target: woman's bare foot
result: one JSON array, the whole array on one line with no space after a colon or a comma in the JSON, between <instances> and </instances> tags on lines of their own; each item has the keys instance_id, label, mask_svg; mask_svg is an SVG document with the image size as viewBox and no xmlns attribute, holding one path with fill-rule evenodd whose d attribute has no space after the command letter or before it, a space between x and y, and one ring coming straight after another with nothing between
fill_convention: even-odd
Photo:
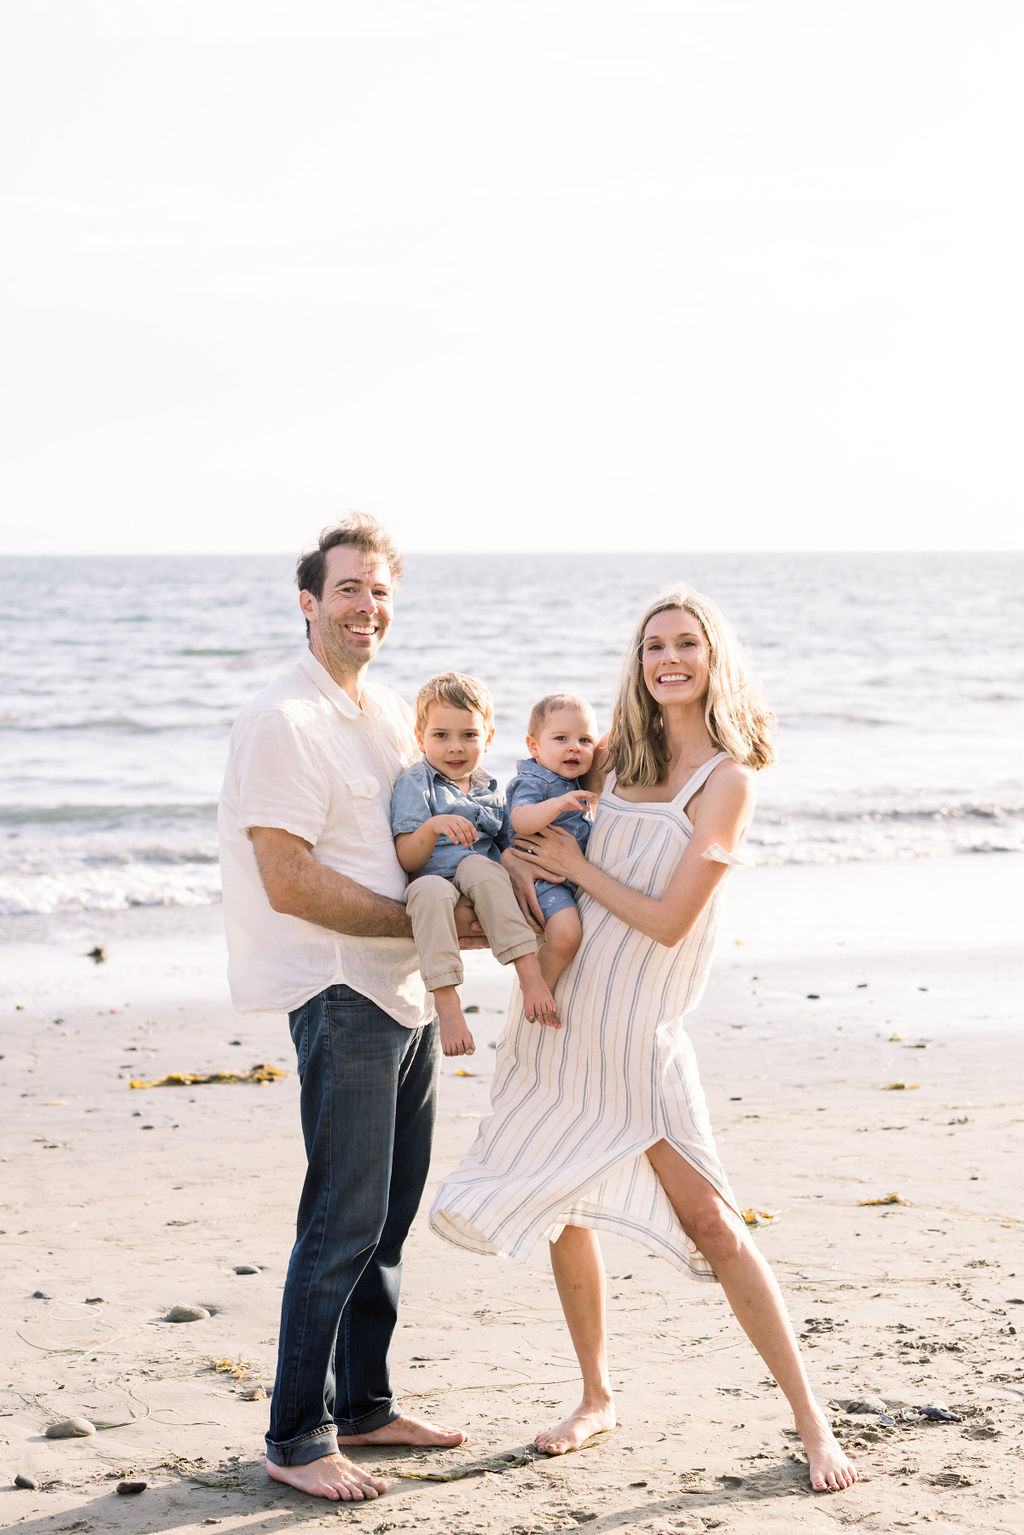
<instances>
[{"instance_id":1,"label":"woman's bare foot","mask_svg":"<svg viewBox=\"0 0 1024 1535\"><path fill-rule=\"evenodd\" d=\"M334 1501L358 1501L375 1499L386 1490L387 1483L370 1475L339 1453L332 1453L302 1465L280 1466L267 1459L266 1468L270 1477L309 1495L318 1496Z\"/></svg>"},{"instance_id":2,"label":"woman's bare foot","mask_svg":"<svg viewBox=\"0 0 1024 1535\"><path fill-rule=\"evenodd\" d=\"M808 1458L810 1484L815 1491L834 1491L843 1490L853 1485L857 1478L856 1468L837 1441L827 1422L820 1420L800 1429L801 1435Z\"/></svg>"},{"instance_id":3,"label":"woman's bare foot","mask_svg":"<svg viewBox=\"0 0 1024 1535\"><path fill-rule=\"evenodd\" d=\"M585 1399L576 1410L552 1430L541 1432L536 1436L535 1445L537 1449L549 1455L565 1454L577 1450L595 1435L612 1430L617 1425L613 1401L610 1396L601 1401L592 1403Z\"/></svg>"},{"instance_id":4,"label":"woman's bare foot","mask_svg":"<svg viewBox=\"0 0 1024 1535\"><path fill-rule=\"evenodd\" d=\"M343 1441L347 1446L372 1445L402 1445L429 1448L454 1448L466 1441L466 1434L460 1430L434 1424L406 1415L402 1415L375 1430L361 1434L344 1436Z\"/></svg>"}]
</instances>

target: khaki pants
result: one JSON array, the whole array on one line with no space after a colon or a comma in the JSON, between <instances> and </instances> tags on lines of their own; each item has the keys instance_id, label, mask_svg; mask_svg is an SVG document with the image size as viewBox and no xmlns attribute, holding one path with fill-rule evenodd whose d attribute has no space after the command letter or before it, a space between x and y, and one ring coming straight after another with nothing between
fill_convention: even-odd
<instances>
[{"instance_id":1,"label":"khaki pants","mask_svg":"<svg viewBox=\"0 0 1024 1535\"><path fill-rule=\"evenodd\" d=\"M406 903L420 960L421 973L428 990L460 985L464 976L453 910L461 892L471 900L495 957L504 965L537 950L540 941L520 911L508 875L501 865L479 854L471 854L459 861L451 880L431 874L414 879L407 888Z\"/></svg>"}]
</instances>

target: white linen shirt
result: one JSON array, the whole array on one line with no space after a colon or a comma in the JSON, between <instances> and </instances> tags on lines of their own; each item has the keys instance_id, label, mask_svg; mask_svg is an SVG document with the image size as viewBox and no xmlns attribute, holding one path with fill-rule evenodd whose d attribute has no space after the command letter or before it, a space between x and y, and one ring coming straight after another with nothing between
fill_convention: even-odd
<instances>
[{"instance_id":1,"label":"white linen shirt","mask_svg":"<svg viewBox=\"0 0 1024 1535\"><path fill-rule=\"evenodd\" d=\"M396 856L388 814L394 781L419 756L409 705L388 689L365 684L357 706L308 650L292 670L273 682L243 710L232 731L218 817L230 990L238 1011L292 1011L332 984L345 984L368 998L403 1026L417 1027L432 1019L433 1009L422 981L413 938L349 936L272 909L260 877L249 831L254 826L284 829L308 842L317 861L379 894L403 902L408 879Z\"/></svg>"}]
</instances>

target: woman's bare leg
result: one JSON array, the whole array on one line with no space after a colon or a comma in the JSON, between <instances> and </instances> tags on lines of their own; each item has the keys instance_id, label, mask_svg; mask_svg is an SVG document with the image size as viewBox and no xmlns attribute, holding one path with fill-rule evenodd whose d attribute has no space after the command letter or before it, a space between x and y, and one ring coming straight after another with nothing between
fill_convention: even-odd
<instances>
[{"instance_id":1,"label":"woman's bare leg","mask_svg":"<svg viewBox=\"0 0 1024 1535\"><path fill-rule=\"evenodd\" d=\"M595 1434L615 1427L615 1414L607 1367L605 1315L605 1273L596 1233L586 1228L566 1226L557 1241L550 1245L551 1262L557 1290L583 1379L583 1395L579 1407L554 1429L538 1434L535 1441L537 1448L552 1456L577 1449Z\"/></svg>"},{"instance_id":2,"label":"woman's bare leg","mask_svg":"<svg viewBox=\"0 0 1024 1535\"><path fill-rule=\"evenodd\" d=\"M841 1490L856 1481L856 1469L837 1442L809 1384L799 1347L781 1293L770 1267L750 1239L739 1217L730 1209L703 1176L664 1140L646 1153L684 1229L711 1264L737 1318L789 1401L798 1431L807 1451L811 1485L817 1490Z\"/></svg>"}]
</instances>

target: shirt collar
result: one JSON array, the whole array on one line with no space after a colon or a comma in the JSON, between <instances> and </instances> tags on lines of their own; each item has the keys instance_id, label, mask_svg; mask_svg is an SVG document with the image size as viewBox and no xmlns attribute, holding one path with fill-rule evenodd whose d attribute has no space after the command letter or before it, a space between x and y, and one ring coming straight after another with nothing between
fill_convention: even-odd
<instances>
[{"instance_id":1,"label":"shirt collar","mask_svg":"<svg viewBox=\"0 0 1024 1535\"><path fill-rule=\"evenodd\" d=\"M364 682L361 695L361 706L356 704L311 652L308 648L300 656L299 665L309 679L325 697L333 703L345 717L353 719L365 714L373 718L379 717L382 711L380 703Z\"/></svg>"},{"instance_id":2,"label":"shirt collar","mask_svg":"<svg viewBox=\"0 0 1024 1535\"><path fill-rule=\"evenodd\" d=\"M470 790L483 790L493 791L497 789L497 780L489 775L483 767L476 767L471 775ZM444 773L432 766L424 756L421 760L434 785L439 781L446 783L453 782Z\"/></svg>"}]
</instances>

